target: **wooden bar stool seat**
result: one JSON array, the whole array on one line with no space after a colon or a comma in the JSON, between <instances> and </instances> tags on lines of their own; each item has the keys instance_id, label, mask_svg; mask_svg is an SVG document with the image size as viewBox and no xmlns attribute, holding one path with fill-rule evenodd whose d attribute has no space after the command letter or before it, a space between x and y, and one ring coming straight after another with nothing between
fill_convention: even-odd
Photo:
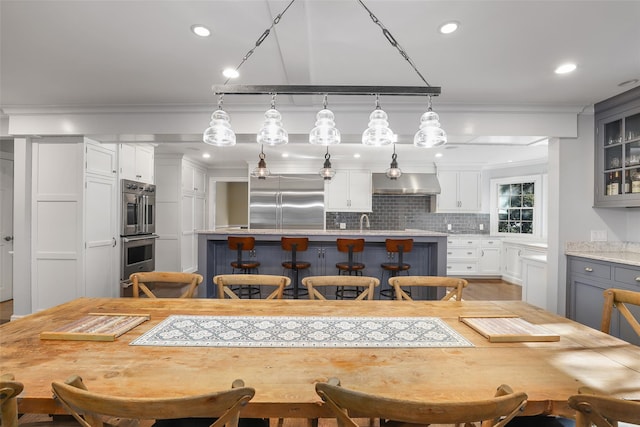
<instances>
[{"instance_id":1,"label":"wooden bar stool seat","mask_svg":"<svg viewBox=\"0 0 640 427\"><path fill-rule=\"evenodd\" d=\"M386 239L384 244L389 255L398 254L397 262L382 263L381 267L383 271L382 283L387 284L384 280L384 273L387 272L390 277L394 277L403 272L407 272L412 268L410 264L404 262L403 258L404 254L410 252L413 246L413 239ZM388 286L385 288L380 290L380 295L389 298L395 299L395 292L393 287Z\"/></svg>"},{"instance_id":2,"label":"wooden bar stool seat","mask_svg":"<svg viewBox=\"0 0 640 427\"><path fill-rule=\"evenodd\" d=\"M307 251L309 239L300 237L296 238L290 237L281 237L281 246L283 250L290 252L290 260L282 262L282 267L293 272L292 287L285 289L285 295L291 295L296 300L301 294L301 290L306 296L307 292L306 289L299 289L299 270L308 270L311 266L311 263L306 261L301 261L297 259L297 253Z\"/></svg>"},{"instance_id":3,"label":"wooden bar stool seat","mask_svg":"<svg viewBox=\"0 0 640 427\"><path fill-rule=\"evenodd\" d=\"M232 274L235 274L237 269L241 274L259 274L259 270L260 262L254 259L247 260L243 259L243 255L244 251L249 251L250 255L254 251L255 245L255 238L251 236L228 236L228 246L230 250L236 251L236 260L231 262ZM260 295L260 288L253 286L240 286L232 290L241 297L246 297L251 298L254 296Z\"/></svg>"},{"instance_id":4,"label":"wooden bar stool seat","mask_svg":"<svg viewBox=\"0 0 640 427\"><path fill-rule=\"evenodd\" d=\"M361 276L366 266L364 263L354 261L354 254L363 252L364 248L365 240L361 238L359 239L344 239L340 238L336 240L337 251L348 254L348 258L346 262L339 262L335 264L338 271L338 275L346 274L351 275L357 275ZM357 298L365 289L359 286L338 286L336 290L336 299L344 299L345 295L347 297Z\"/></svg>"}]
</instances>

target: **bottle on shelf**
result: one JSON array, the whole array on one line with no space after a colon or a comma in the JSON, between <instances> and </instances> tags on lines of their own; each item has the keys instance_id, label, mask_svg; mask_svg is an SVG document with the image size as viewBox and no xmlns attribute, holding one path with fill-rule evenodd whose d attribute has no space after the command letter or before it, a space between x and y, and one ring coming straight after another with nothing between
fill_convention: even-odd
<instances>
[{"instance_id":1,"label":"bottle on shelf","mask_svg":"<svg viewBox=\"0 0 640 427\"><path fill-rule=\"evenodd\" d=\"M640 193L640 169L636 169L631 175L631 192L634 193Z\"/></svg>"},{"instance_id":2,"label":"bottle on shelf","mask_svg":"<svg viewBox=\"0 0 640 427\"><path fill-rule=\"evenodd\" d=\"M606 184L605 195L609 196L610 195L612 194L612 188L613 176L613 172L612 174L611 172L607 174Z\"/></svg>"},{"instance_id":3,"label":"bottle on shelf","mask_svg":"<svg viewBox=\"0 0 640 427\"><path fill-rule=\"evenodd\" d=\"M624 184L624 189L623 194L627 194L631 192L631 175L629 170L628 169L625 173Z\"/></svg>"},{"instance_id":4,"label":"bottle on shelf","mask_svg":"<svg viewBox=\"0 0 640 427\"><path fill-rule=\"evenodd\" d=\"M610 187L610 195L616 195L620 194L621 184L621 176L619 171L616 171L613 175L612 181Z\"/></svg>"}]
</instances>

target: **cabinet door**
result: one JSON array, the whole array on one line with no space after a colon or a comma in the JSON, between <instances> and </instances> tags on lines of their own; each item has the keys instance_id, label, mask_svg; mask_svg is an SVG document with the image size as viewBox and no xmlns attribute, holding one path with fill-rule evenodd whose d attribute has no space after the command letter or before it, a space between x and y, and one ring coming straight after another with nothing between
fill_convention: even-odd
<instances>
[{"instance_id":1,"label":"cabinet door","mask_svg":"<svg viewBox=\"0 0 640 427\"><path fill-rule=\"evenodd\" d=\"M136 149L134 145L124 144L120 144L119 149L119 155L120 177L124 179L137 180L136 175Z\"/></svg>"},{"instance_id":2,"label":"cabinet door","mask_svg":"<svg viewBox=\"0 0 640 427\"><path fill-rule=\"evenodd\" d=\"M199 195L206 195L207 180L207 176L205 171L195 168L194 167L193 178L193 183L194 191Z\"/></svg>"},{"instance_id":3,"label":"cabinet door","mask_svg":"<svg viewBox=\"0 0 640 427\"><path fill-rule=\"evenodd\" d=\"M501 262L501 252L500 248L482 248L480 251L480 274L500 274L501 270L500 266Z\"/></svg>"},{"instance_id":4,"label":"cabinet door","mask_svg":"<svg viewBox=\"0 0 640 427\"><path fill-rule=\"evenodd\" d=\"M115 177L103 178L89 175L86 179L85 200L85 289L84 297L107 297L111 298L119 296L119 277L117 265L116 231L117 219L116 199L117 187Z\"/></svg>"},{"instance_id":5,"label":"cabinet door","mask_svg":"<svg viewBox=\"0 0 640 427\"><path fill-rule=\"evenodd\" d=\"M182 161L182 169L181 173L182 181L182 188L183 192L191 192L195 191L194 176L194 167L189 163Z\"/></svg>"},{"instance_id":6,"label":"cabinet door","mask_svg":"<svg viewBox=\"0 0 640 427\"><path fill-rule=\"evenodd\" d=\"M441 189L441 193L437 197L437 203L438 211L454 211L458 209L458 186L457 181L459 173L450 171L438 171L438 177Z\"/></svg>"},{"instance_id":7,"label":"cabinet door","mask_svg":"<svg viewBox=\"0 0 640 427\"><path fill-rule=\"evenodd\" d=\"M521 270L521 262L520 257L522 250L519 246L509 245L503 245L505 261L504 275L504 279L508 281L519 285L522 281Z\"/></svg>"},{"instance_id":8,"label":"cabinet door","mask_svg":"<svg viewBox=\"0 0 640 427\"><path fill-rule=\"evenodd\" d=\"M354 210L360 212L371 212L372 208L372 184L371 173L368 171L351 170L349 174L349 199L350 201L349 206L350 210Z\"/></svg>"},{"instance_id":9,"label":"cabinet door","mask_svg":"<svg viewBox=\"0 0 640 427\"><path fill-rule=\"evenodd\" d=\"M472 172L465 171L459 172L458 179L458 207L460 211L478 211L480 208L480 174L477 172Z\"/></svg>"},{"instance_id":10,"label":"cabinet door","mask_svg":"<svg viewBox=\"0 0 640 427\"><path fill-rule=\"evenodd\" d=\"M154 183L154 148L145 146L136 146L136 180L148 183Z\"/></svg>"},{"instance_id":11,"label":"cabinet door","mask_svg":"<svg viewBox=\"0 0 640 427\"><path fill-rule=\"evenodd\" d=\"M336 171L336 175L331 180L325 184L325 210L331 212L336 212L344 211L349 209L348 201L349 201L349 171Z\"/></svg>"},{"instance_id":12,"label":"cabinet door","mask_svg":"<svg viewBox=\"0 0 640 427\"><path fill-rule=\"evenodd\" d=\"M113 144L107 144L87 143L85 147L86 156L85 161L86 166L85 171L86 173L98 175L109 178L115 177L117 170L117 159L115 147Z\"/></svg>"},{"instance_id":13,"label":"cabinet door","mask_svg":"<svg viewBox=\"0 0 640 427\"><path fill-rule=\"evenodd\" d=\"M183 195L182 200L182 227L181 238L181 261L182 271L188 272L193 271L196 263L194 251L194 213L195 197L192 195Z\"/></svg>"}]
</instances>

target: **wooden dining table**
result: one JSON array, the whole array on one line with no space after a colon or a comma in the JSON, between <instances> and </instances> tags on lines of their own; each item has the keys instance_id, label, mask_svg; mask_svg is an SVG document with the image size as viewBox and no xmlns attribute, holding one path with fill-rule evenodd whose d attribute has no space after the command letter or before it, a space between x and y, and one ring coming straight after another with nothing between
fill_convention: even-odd
<instances>
[{"instance_id":1,"label":"wooden dining table","mask_svg":"<svg viewBox=\"0 0 640 427\"><path fill-rule=\"evenodd\" d=\"M350 301L80 298L0 326L0 374L11 373L25 386L18 402L20 413L65 413L52 397L50 384L76 374L81 376L91 391L124 396L159 397L202 393L229 388L233 380L240 378L256 390L255 398L243 409L242 417L268 417L319 418L332 416L315 393L314 384L337 376L345 387L383 396L414 400L457 401L490 398L499 384L509 384L514 390L527 392L529 398L524 415L549 414L569 416L574 414L565 401L582 386L588 386L623 398L640 399L640 348L565 318L520 301ZM437 317L474 345L466 347L396 348L319 348L134 346L129 344L170 315L251 316L318 316ZM149 319L112 341L45 340L40 338L41 332L52 331L90 313L149 314ZM560 337L556 342L492 342L461 321L459 316L517 316L532 324L542 326Z\"/></svg>"}]
</instances>

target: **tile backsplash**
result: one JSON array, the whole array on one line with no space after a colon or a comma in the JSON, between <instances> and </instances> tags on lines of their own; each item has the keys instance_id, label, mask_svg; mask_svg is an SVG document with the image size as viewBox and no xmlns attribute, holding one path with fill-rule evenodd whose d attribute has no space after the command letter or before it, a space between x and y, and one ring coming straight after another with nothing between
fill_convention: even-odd
<instances>
[{"instance_id":1,"label":"tile backsplash","mask_svg":"<svg viewBox=\"0 0 640 427\"><path fill-rule=\"evenodd\" d=\"M373 195L372 212L368 214L371 230L394 230L417 229L448 233L489 234L490 215L482 213L431 213L431 196L399 195ZM359 230L361 213L349 212L327 212L326 217L326 229L340 229L340 223L345 223L348 230ZM447 224L451 224L451 231L447 230ZM480 224L484 226L480 231Z\"/></svg>"}]
</instances>

